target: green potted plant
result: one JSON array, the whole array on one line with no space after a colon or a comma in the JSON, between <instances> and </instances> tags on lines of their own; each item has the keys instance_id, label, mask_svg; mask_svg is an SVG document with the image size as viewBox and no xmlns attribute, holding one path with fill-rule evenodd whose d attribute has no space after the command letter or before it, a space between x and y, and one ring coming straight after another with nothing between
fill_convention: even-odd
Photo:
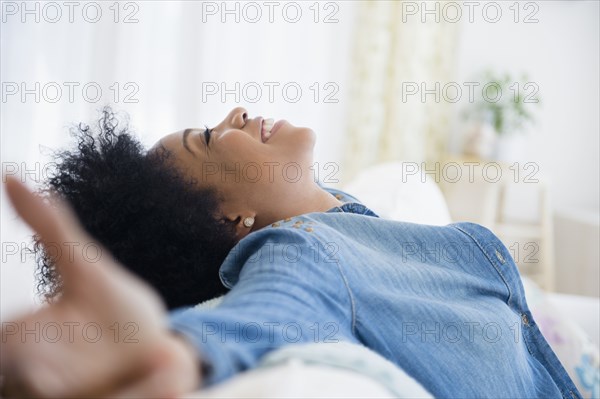
<instances>
[{"instance_id":1,"label":"green potted plant","mask_svg":"<svg viewBox=\"0 0 600 399\"><path fill-rule=\"evenodd\" d=\"M491 158L496 159L506 157L499 152L511 136L515 136L521 134L526 126L535 120L532 109L540 104L538 93L538 85L528 79L527 75L523 73L518 78L507 72L501 73L488 69L480 74L477 80L480 84L473 101L462 115L474 123L474 127L467 139L465 151L468 155L474 155L484 158Z\"/></svg>"}]
</instances>

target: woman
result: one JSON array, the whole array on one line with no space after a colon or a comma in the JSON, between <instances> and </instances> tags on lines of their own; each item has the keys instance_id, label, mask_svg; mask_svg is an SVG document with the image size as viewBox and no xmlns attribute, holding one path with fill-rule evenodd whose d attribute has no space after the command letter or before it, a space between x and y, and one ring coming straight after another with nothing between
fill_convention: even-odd
<instances>
[{"instance_id":1,"label":"woman","mask_svg":"<svg viewBox=\"0 0 600 399\"><path fill-rule=\"evenodd\" d=\"M69 257L41 252L42 289L54 304L2 328L4 391L16 395L62 396L109 395L117 397L174 395L219 382L253 366L271 350L296 343L344 341L366 345L399 366L437 397L581 397L528 312L517 268L505 247L490 231L476 224L459 223L438 227L383 220L353 198L335 197L315 183L311 168L315 136L312 130L250 116L244 108L236 108L213 129L189 129L165 136L146 153L124 128L118 132L112 114L106 109L98 136L80 127L78 150L61 154L62 161L47 190L69 200L76 217L60 203L54 210L13 180L7 181L7 191L17 211L38 233L38 248L66 248L68 243L102 242L104 255L94 262L77 250ZM54 323L64 330L94 323L102 333L95 343L85 334L64 334L59 341L22 339L37 323ZM119 263L154 287L170 309L195 303L226 292L222 304L211 310L184 308L165 313L155 292L121 267Z\"/></svg>"}]
</instances>

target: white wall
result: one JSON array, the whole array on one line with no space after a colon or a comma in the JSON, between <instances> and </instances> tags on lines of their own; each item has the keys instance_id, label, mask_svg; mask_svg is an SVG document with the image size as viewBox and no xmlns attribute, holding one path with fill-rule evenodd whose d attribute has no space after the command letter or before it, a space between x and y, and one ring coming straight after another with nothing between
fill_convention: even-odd
<instances>
[{"instance_id":1,"label":"white wall","mask_svg":"<svg viewBox=\"0 0 600 399\"><path fill-rule=\"evenodd\" d=\"M556 262L560 267L556 270L557 290L564 293L584 295L596 297L600 297L600 253L598 245L600 241L600 223L597 216L581 211L561 211L555 216L554 225L556 244L560 249L556 255Z\"/></svg>"},{"instance_id":2,"label":"white wall","mask_svg":"<svg viewBox=\"0 0 600 399\"><path fill-rule=\"evenodd\" d=\"M502 2L504 17L496 24L489 23L480 17L476 18L476 23L463 23L459 48L459 81L467 81L482 68L491 67L501 71L527 72L531 80L539 85L542 102L540 109L536 113L537 124L530 132L532 136L523 142L522 160L540 163L540 173L551 183L551 197L555 208L583 208L597 212L599 205L600 166L599 162L600 132L598 112L600 108L599 97L599 36L599 3L595 1L538 1L539 10L536 14L539 23L514 23L512 11L507 8L514 2ZM534 9L521 10L520 19Z\"/></svg>"}]
</instances>

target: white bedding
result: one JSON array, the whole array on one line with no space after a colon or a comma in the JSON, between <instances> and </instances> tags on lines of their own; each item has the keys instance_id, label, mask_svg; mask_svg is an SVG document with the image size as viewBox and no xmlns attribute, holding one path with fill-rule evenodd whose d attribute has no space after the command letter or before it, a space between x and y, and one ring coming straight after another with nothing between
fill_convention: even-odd
<instances>
[{"instance_id":1,"label":"white bedding","mask_svg":"<svg viewBox=\"0 0 600 399\"><path fill-rule=\"evenodd\" d=\"M252 370L241 374L228 382L184 396L186 398L391 398L396 397L387 390L371 379L347 370L337 369L325 366L306 365L299 361L289 361L276 367Z\"/></svg>"},{"instance_id":2,"label":"white bedding","mask_svg":"<svg viewBox=\"0 0 600 399\"><path fill-rule=\"evenodd\" d=\"M366 348L358 345L346 343L310 343L312 344L293 345L277 350L264 357L257 368L243 373L225 382L187 396L195 398L348 398L434 398L419 383L388 361Z\"/></svg>"}]
</instances>

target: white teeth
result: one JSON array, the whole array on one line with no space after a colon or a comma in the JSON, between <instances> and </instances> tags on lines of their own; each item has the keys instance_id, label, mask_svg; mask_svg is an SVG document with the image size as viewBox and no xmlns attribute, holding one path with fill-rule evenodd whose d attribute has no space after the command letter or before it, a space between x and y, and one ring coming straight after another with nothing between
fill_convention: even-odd
<instances>
[{"instance_id":1,"label":"white teeth","mask_svg":"<svg viewBox=\"0 0 600 399\"><path fill-rule=\"evenodd\" d=\"M265 137L268 138L271 134L271 130L274 124L274 119L270 118L263 120L263 124L262 129L265 133Z\"/></svg>"}]
</instances>

